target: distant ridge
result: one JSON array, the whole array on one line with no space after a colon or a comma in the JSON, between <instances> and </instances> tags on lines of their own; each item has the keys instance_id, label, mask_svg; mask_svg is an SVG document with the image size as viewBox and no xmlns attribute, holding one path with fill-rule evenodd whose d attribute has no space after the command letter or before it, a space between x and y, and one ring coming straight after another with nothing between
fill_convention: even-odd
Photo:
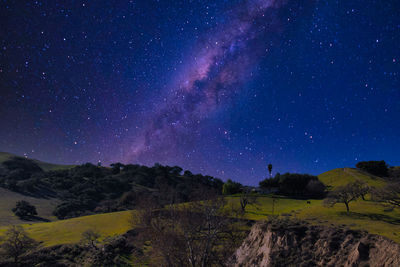
<instances>
[{"instance_id":1,"label":"distant ridge","mask_svg":"<svg viewBox=\"0 0 400 267\"><path fill-rule=\"evenodd\" d=\"M40 166L44 171L49 171L56 170L69 169L74 167L77 165L65 165L49 163L41 161L34 159L28 158L30 159ZM5 152L0 152L0 164L5 161L11 158L15 157L19 157L23 158L23 156L19 156L11 153Z\"/></svg>"}]
</instances>

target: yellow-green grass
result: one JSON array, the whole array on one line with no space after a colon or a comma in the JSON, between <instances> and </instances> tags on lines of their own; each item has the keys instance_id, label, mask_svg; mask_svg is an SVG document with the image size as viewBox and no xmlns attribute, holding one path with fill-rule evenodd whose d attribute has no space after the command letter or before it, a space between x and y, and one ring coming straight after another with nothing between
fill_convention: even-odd
<instances>
[{"instance_id":1,"label":"yellow-green grass","mask_svg":"<svg viewBox=\"0 0 400 267\"><path fill-rule=\"evenodd\" d=\"M332 224L337 225L344 225L352 229L365 230L373 234L377 234L388 237L396 242L400 243L400 211L395 209L391 209L373 201L368 201L358 200L358 201L350 203L350 211L348 214L344 204L337 204L333 207L326 207L321 204L313 206L300 210L296 217L307 220L314 223L328 225Z\"/></svg>"},{"instance_id":2,"label":"yellow-green grass","mask_svg":"<svg viewBox=\"0 0 400 267\"><path fill-rule=\"evenodd\" d=\"M38 212L38 216L44 219L49 220L54 220L57 218L51 214L55 207L59 204L59 200L55 199L50 199L36 198L20 194L0 187L0 226L4 226L16 224L27 223L19 219L12 211L15 206L17 201L23 200L27 201L35 206Z\"/></svg>"},{"instance_id":3,"label":"yellow-green grass","mask_svg":"<svg viewBox=\"0 0 400 267\"><path fill-rule=\"evenodd\" d=\"M386 183L384 179L368 174L356 169L348 168L339 168L320 174L318 177L320 181L327 185L329 189L333 189L338 186L342 186L354 181L358 180L365 181L368 185L376 187L380 187L385 185Z\"/></svg>"},{"instance_id":4,"label":"yellow-green grass","mask_svg":"<svg viewBox=\"0 0 400 267\"><path fill-rule=\"evenodd\" d=\"M339 203L332 207L324 206L322 200L301 200L275 197L274 210L274 214L287 216L307 221L314 224L333 225L339 226L346 225L348 228L368 231L369 233L382 235L400 243L400 211L395 209L391 209L380 204L369 200L364 201L360 199L350 203L350 212L347 214L345 205ZM261 196L258 201L258 205L247 206L246 211L245 218L253 220L264 220L268 219L268 215L272 215L272 196ZM239 197L232 196L227 199L235 205L239 205ZM308 205L307 201L311 202Z\"/></svg>"},{"instance_id":5,"label":"yellow-green grass","mask_svg":"<svg viewBox=\"0 0 400 267\"><path fill-rule=\"evenodd\" d=\"M270 195L266 196L259 196L257 200L257 205L247 205L246 210L245 218L252 220L261 220L266 219L268 215L272 215L274 212L274 215L285 214L289 214L299 210L310 206L320 202L319 200L307 200L292 199L278 196L274 196L274 198ZM231 196L227 198L228 202L228 206L231 205L239 206L240 196ZM307 204L307 201L310 201L311 204Z\"/></svg>"},{"instance_id":6,"label":"yellow-green grass","mask_svg":"<svg viewBox=\"0 0 400 267\"><path fill-rule=\"evenodd\" d=\"M101 239L123 234L132 228L132 211L120 211L122 212L117 212L93 215L52 222L28 224L24 224L22 225L29 235L36 240L43 242L43 246L50 246L60 244L67 244L76 243L80 241L83 232L89 229L95 230L101 235ZM0 227L0 236L6 231L7 227Z\"/></svg>"},{"instance_id":7,"label":"yellow-green grass","mask_svg":"<svg viewBox=\"0 0 400 267\"><path fill-rule=\"evenodd\" d=\"M32 159L35 163L36 163L45 171L59 170L68 169L75 167L75 165L63 165L55 164L44 162L38 160ZM17 157L19 156L10 153L4 152L0 152L0 164L5 161L13 157Z\"/></svg>"}]
</instances>

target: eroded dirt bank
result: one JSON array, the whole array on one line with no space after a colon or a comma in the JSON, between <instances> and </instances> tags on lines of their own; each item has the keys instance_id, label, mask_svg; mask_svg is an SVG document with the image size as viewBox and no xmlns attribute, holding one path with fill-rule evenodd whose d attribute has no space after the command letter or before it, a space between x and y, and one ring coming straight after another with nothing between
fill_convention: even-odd
<instances>
[{"instance_id":1,"label":"eroded dirt bank","mask_svg":"<svg viewBox=\"0 0 400 267\"><path fill-rule=\"evenodd\" d=\"M301 222L278 222L261 222L254 225L249 235L244 241L233 257L233 261L232 266L324 266L391 266L400 266L400 245L384 237L376 235L372 235L365 232L339 228L322 226L314 226Z\"/></svg>"}]
</instances>

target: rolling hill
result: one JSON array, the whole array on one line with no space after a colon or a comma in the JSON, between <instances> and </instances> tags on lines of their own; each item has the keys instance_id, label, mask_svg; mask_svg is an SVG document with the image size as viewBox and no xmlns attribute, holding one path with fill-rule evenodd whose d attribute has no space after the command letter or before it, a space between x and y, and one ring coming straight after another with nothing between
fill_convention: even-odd
<instances>
[{"instance_id":1,"label":"rolling hill","mask_svg":"<svg viewBox=\"0 0 400 267\"><path fill-rule=\"evenodd\" d=\"M96 230L100 234L102 239L113 236L123 234L131 228L132 211L124 211L120 212L117 212L93 215L51 222L47 222L28 224L21 224L31 237L42 242L44 246L49 246L61 244L66 244L77 243L81 238L81 234L88 229ZM0 229L0 236L4 233L7 227L3 226Z\"/></svg>"},{"instance_id":2,"label":"rolling hill","mask_svg":"<svg viewBox=\"0 0 400 267\"><path fill-rule=\"evenodd\" d=\"M75 167L77 165L66 165L54 164L32 159L35 163L45 171L59 170L68 169ZM22 157L17 155L5 152L0 152L0 164L5 161L10 159L14 157Z\"/></svg>"},{"instance_id":3,"label":"rolling hill","mask_svg":"<svg viewBox=\"0 0 400 267\"><path fill-rule=\"evenodd\" d=\"M0 188L0 227L9 225L26 223L27 222L20 219L12 213L12 208L14 208L17 201L23 200L27 201L35 206L40 217L40 218L31 222L36 222L46 220L50 220L52 221L57 219L52 213L54 209L60 202L60 200L52 198L37 198L20 194L21 193L14 192L4 188Z\"/></svg>"},{"instance_id":4,"label":"rolling hill","mask_svg":"<svg viewBox=\"0 0 400 267\"><path fill-rule=\"evenodd\" d=\"M54 209L60 202L60 200L53 198L40 198L26 195L16 192L0 187L0 226L4 226L8 225L26 223L26 221L22 221L16 216L14 214L11 209L15 206L16 202L22 200L28 201L36 207L39 215L41 216L31 222L45 221L49 220L52 221L57 219L52 213ZM68 169L74 167L74 165L60 165L44 162L37 160L32 159L35 163L41 167L44 171L59 170ZM3 162L18 156L13 154L4 152L0 152L0 164Z\"/></svg>"},{"instance_id":5,"label":"rolling hill","mask_svg":"<svg viewBox=\"0 0 400 267\"><path fill-rule=\"evenodd\" d=\"M325 184L329 189L333 189L338 186L342 186L354 181L359 180L366 182L369 186L380 187L385 185L386 181L382 178L363 172L357 169L351 168L338 168L323 173L318 176L319 180Z\"/></svg>"}]
</instances>

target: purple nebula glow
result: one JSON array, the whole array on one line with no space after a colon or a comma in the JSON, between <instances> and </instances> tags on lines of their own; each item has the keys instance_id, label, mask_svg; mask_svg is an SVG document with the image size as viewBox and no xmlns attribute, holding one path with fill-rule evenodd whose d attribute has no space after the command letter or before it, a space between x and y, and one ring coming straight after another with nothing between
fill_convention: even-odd
<instances>
[{"instance_id":1,"label":"purple nebula glow","mask_svg":"<svg viewBox=\"0 0 400 267\"><path fill-rule=\"evenodd\" d=\"M260 60L265 56L273 41L282 28L278 15L280 8L285 5L286 1L274 0L253 0L241 4L231 11L228 22L206 35L193 50L185 67L180 73L176 82L169 86L168 97L153 112L149 117L149 123L145 125L143 130L136 138L126 158L130 161L137 161L143 163L151 163L155 161L164 161L171 157L175 158L179 156L180 149L191 145L200 133L201 122L213 114L225 105L230 103L234 96L242 90L244 82L251 78L252 73Z\"/></svg>"}]
</instances>

